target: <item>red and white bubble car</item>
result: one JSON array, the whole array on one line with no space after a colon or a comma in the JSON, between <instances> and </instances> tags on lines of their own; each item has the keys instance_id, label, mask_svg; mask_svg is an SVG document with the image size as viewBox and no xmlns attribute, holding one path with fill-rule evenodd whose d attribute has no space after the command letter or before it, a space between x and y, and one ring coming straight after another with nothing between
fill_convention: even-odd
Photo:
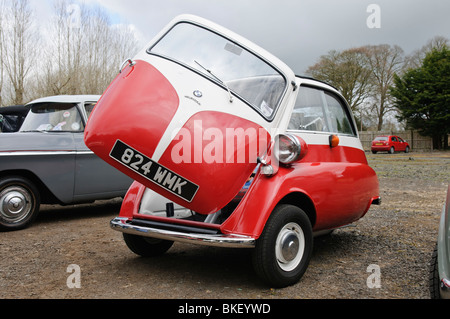
<instances>
[{"instance_id":1,"label":"red and white bubble car","mask_svg":"<svg viewBox=\"0 0 450 319\"><path fill-rule=\"evenodd\" d=\"M139 255L150 256L165 253L177 241L199 244L252 249L255 271L274 288L295 284L306 270L311 256L314 235L352 223L364 216L372 204L378 204L380 200L376 173L368 165L351 112L345 100L333 87L318 81L297 76L281 61L249 41L212 22L191 15L184 15L176 18L135 57L124 62L118 75L101 97L90 118L85 134L85 144L101 158L135 180L123 202L120 216L111 221L112 228L122 232L129 248Z\"/></svg>"}]
</instances>

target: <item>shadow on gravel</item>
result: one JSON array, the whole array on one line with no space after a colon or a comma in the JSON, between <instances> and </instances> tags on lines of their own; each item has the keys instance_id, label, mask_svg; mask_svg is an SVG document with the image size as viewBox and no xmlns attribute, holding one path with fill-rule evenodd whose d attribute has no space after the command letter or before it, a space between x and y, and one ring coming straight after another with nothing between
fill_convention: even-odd
<instances>
[{"instance_id":1,"label":"shadow on gravel","mask_svg":"<svg viewBox=\"0 0 450 319\"><path fill-rule=\"evenodd\" d=\"M52 223L62 221L67 221L97 217L115 216L119 214L122 201L121 198L109 200L97 201L93 203L64 206L58 205L42 205L38 216L33 226L40 224Z\"/></svg>"},{"instance_id":2,"label":"shadow on gravel","mask_svg":"<svg viewBox=\"0 0 450 319\"><path fill-rule=\"evenodd\" d=\"M218 248L212 247L175 243L173 247L163 255L158 257L145 258L137 256L132 253L120 262L115 264L116 269L120 271L133 271L133 278L140 278L140 281L151 283L163 277L165 286L175 286L181 283L186 284L187 289L203 291L215 289L228 289L249 288L256 289L267 288L260 281L255 274L252 265L251 254L251 250L247 249Z\"/></svg>"}]
</instances>

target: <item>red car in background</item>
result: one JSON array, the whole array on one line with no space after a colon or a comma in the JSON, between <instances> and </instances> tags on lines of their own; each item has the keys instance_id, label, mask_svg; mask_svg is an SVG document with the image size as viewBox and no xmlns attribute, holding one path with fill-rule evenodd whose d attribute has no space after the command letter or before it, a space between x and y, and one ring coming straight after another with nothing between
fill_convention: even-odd
<instances>
[{"instance_id":1,"label":"red car in background","mask_svg":"<svg viewBox=\"0 0 450 319\"><path fill-rule=\"evenodd\" d=\"M409 144L404 140L398 136L388 135L390 136L381 136L377 137L372 141L371 150L373 154L375 154L380 151L384 151L388 152L392 154L397 151L403 151L408 154L410 148Z\"/></svg>"}]
</instances>

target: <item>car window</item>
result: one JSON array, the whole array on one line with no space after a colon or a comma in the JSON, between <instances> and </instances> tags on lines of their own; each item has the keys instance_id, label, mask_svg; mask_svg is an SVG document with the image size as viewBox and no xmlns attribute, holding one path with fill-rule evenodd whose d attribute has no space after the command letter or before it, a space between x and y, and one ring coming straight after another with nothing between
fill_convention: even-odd
<instances>
[{"instance_id":1,"label":"car window","mask_svg":"<svg viewBox=\"0 0 450 319\"><path fill-rule=\"evenodd\" d=\"M320 90L307 87L300 87L297 100L292 114L288 129L295 130L323 131L327 131L325 115L324 114L324 102L322 98L322 94Z\"/></svg>"},{"instance_id":2,"label":"car window","mask_svg":"<svg viewBox=\"0 0 450 319\"><path fill-rule=\"evenodd\" d=\"M377 137L373 140L376 141L388 141L388 138L386 137Z\"/></svg>"},{"instance_id":3,"label":"car window","mask_svg":"<svg viewBox=\"0 0 450 319\"><path fill-rule=\"evenodd\" d=\"M21 116L12 114L6 114L4 115L0 114L0 133L1 131L10 132L16 131L19 129L21 121Z\"/></svg>"},{"instance_id":4,"label":"car window","mask_svg":"<svg viewBox=\"0 0 450 319\"><path fill-rule=\"evenodd\" d=\"M21 131L56 131L82 132L84 129L84 125L76 103L39 103L31 106L31 108L21 128Z\"/></svg>"},{"instance_id":5,"label":"car window","mask_svg":"<svg viewBox=\"0 0 450 319\"><path fill-rule=\"evenodd\" d=\"M354 134L349 118L345 111L344 107L338 99L329 93L325 92L325 97L327 104L329 112L329 116L331 124L331 132L347 134Z\"/></svg>"},{"instance_id":6,"label":"car window","mask_svg":"<svg viewBox=\"0 0 450 319\"><path fill-rule=\"evenodd\" d=\"M293 130L303 130L325 132L355 135L354 131L351 124L351 120L348 114L345 110L345 106L341 103L339 99L330 93L324 91L324 90L304 86L299 88L299 93L297 99L291 118L288 129Z\"/></svg>"},{"instance_id":7,"label":"car window","mask_svg":"<svg viewBox=\"0 0 450 319\"><path fill-rule=\"evenodd\" d=\"M253 53L224 37L218 34L193 24L187 23L178 23L152 47L147 50L148 53L164 57L175 61L204 75L214 81L219 83L245 101L267 119L272 119L286 89L287 83L284 77L271 65Z\"/></svg>"},{"instance_id":8,"label":"car window","mask_svg":"<svg viewBox=\"0 0 450 319\"><path fill-rule=\"evenodd\" d=\"M89 118L96 104L96 102L86 102L84 106L86 112L87 118Z\"/></svg>"},{"instance_id":9,"label":"car window","mask_svg":"<svg viewBox=\"0 0 450 319\"><path fill-rule=\"evenodd\" d=\"M396 137L391 137L391 141L396 142L397 142L397 141Z\"/></svg>"}]
</instances>

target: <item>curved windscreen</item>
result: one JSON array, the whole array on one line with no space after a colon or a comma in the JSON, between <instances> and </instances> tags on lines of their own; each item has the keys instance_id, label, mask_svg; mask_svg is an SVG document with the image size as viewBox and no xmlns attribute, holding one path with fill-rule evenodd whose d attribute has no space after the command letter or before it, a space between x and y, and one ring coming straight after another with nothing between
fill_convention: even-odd
<instances>
[{"instance_id":1,"label":"curved windscreen","mask_svg":"<svg viewBox=\"0 0 450 319\"><path fill-rule=\"evenodd\" d=\"M159 42L149 49L148 53L159 55L183 64L207 76L247 102L267 119L272 118L286 88L286 82L284 78L274 67L246 49L223 37L211 31L189 23L179 23L172 28Z\"/></svg>"}]
</instances>

